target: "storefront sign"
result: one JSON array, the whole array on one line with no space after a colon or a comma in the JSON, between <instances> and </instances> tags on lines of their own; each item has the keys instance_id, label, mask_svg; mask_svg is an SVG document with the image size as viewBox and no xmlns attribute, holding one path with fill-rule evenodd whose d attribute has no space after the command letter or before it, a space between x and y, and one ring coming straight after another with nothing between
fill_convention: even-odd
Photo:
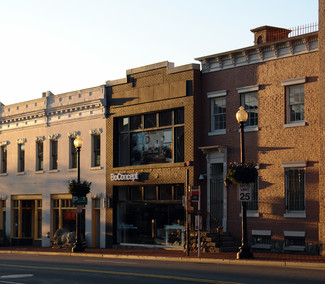
<instances>
[{"instance_id":1,"label":"storefront sign","mask_svg":"<svg viewBox=\"0 0 325 284\"><path fill-rule=\"evenodd\" d=\"M121 174L123 173L113 174L112 172L111 177L111 181L132 181L139 180L139 174L138 172L134 174Z\"/></svg>"},{"instance_id":2,"label":"storefront sign","mask_svg":"<svg viewBox=\"0 0 325 284\"><path fill-rule=\"evenodd\" d=\"M87 197L85 196L72 196L72 205L87 205Z\"/></svg>"}]
</instances>

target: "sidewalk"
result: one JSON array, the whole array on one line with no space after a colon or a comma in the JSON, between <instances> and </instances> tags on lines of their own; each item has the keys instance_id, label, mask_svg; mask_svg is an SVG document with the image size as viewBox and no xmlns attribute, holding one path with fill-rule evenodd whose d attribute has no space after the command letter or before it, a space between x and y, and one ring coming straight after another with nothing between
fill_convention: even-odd
<instances>
[{"instance_id":1,"label":"sidewalk","mask_svg":"<svg viewBox=\"0 0 325 284\"><path fill-rule=\"evenodd\" d=\"M48 255L61 255L87 257L113 258L115 259L119 258L140 259L153 260L176 261L194 262L217 263L242 264L256 265L302 267L309 267L325 269L325 256L310 255L290 254L264 253L254 253L254 258L247 260L237 260L235 252L209 253L201 253L199 259L197 253L191 253L189 257L185 252L179 250L157 249L108 249L86 248L84 253L72 253L70 249L58 248L24 247L17 246L15 247L0 247L0 254L25 254Z\"/></svg>"}]
</instances>

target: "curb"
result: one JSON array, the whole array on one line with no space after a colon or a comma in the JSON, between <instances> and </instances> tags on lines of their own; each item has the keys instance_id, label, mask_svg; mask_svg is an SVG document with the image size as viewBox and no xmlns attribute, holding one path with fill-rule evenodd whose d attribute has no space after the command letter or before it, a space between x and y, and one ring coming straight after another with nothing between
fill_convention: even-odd
<instances>
[{"instance_id":1,"label":"curb","mask_svg":"<svg viewBox=\"0 0 325 284\"><path fill-rule=\"evenodd\" d=\"M125 255L90 253L77 253L55 252L43 252L25 251L5 250L1 250L0 254L15 254L30 255L53 256L60 256L83 257L101 258L114 259L132 259L160 261L183 262L189 262L193 263L197 262L201 263L218 264L241 265L269 266L276 267L306 268L310 268L325 269L325 263L301 261L301 262L294 261L254 260L247 260L225 259L194 258L181 257L177 257L169 256L171 257L159 256Z\"/></svg>"}]
</instances>

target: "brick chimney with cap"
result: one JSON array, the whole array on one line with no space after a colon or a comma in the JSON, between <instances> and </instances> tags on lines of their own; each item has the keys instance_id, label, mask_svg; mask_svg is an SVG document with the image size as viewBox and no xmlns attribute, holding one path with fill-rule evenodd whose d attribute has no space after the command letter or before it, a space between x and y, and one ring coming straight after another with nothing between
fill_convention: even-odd
<instances>
[{"instance_id":1,"label":"brick chimney with cap","mask_svg":"<svg viewBox=\"0 0 325 284\"><path fill-rule=\"evenodd\" d=\"M274 41L288 38L288 34L292 31L287 29L269 26L263 26L251 30L254 34L254 45L264 44L265 43Z\"/></svg>"}]
</instances>

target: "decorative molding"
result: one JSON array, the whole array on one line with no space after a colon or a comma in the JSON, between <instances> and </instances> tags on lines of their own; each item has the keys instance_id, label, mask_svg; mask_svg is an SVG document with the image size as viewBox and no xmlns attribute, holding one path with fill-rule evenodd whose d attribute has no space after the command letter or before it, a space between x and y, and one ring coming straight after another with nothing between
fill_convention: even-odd
<instances>
[{"instance_id":1,"label":"decorative molding","mask_svg":"<svg viewBox=\"0 0 325 284\"><path fill-rule=\"evenodd\" d=\"M70 132L68 133L68 137L73 138L77 138L75 137L80 136L80 131L72 131L74 132Z\"/></svg>"},{"instance_id":2,"label":"decorative molding","mask_svg":"<svg viewBox=\"0 0 325 284\"><path fill-rule=\"evenodd\" d=\"M36 136L35 139L36 142L44 141L45 140L45 136Z\"/></svg>"},{"instance_id":3,"label":"decorative molding","mask_svg":"<svg viewBox=\"0 0 325 284\"><path fill-rule=\"evenodd\" d=\"M308 39L308 38L305 37L303 38L302 39L303 44L305 44L307 51L310 51L310 43Z\"/></svg>"},{"instance_id":4,"label":"decorative molding","mask_svg":"<svg viewBox=\"0 0 325 284\"><path fill-rule=\"evenodd\" d=\"M298 78L295 78L282 81L281 84L283 86L288 86L293 85L304 84L306 81L306 77L302 77Z\"/></svg>"},{"instance_id":5,"label":"decorative molding","mask_svg":"<svg viewBox=\"0 0 325 284\"><path fill-rule=\"evenodd\" d=\"M89 132L90 135L99 135L103 132L102 128L97 128L95 129L91 129Z\"/></svg>"},{"instance_id":6,"label":"decorative molding","mask_svg":"<svg viewBox=\"0 0 325 284\"><path fill-rule=\"evenodd\" d=\"M252 92L260 90L259 89L259 85L251 85L253 86L249 86L241 87L236 89L239 94L244 93Z\"/></svg>"},{"instance_id":7,"label":"decorative molding","mask_svg":"<svg viewBox=\"0 0 325 284\"><path fill-rule=\"evenodd\" d=\"M249 53L245 50L246 51L242 51L242 56L245 57L247 63L249 63Z\"/></svg>"},{"instance_id":8,"label":"decorative molding","mask_svg":"<svg viewBox=\"0 0 325 284\"><path fill-rule=\"evenodd\" d=\"M294 54L294 50L293 45L291 41L288 41L287 44L286 44L290 51L290 52L292 56Z\"/></svg>"},{"instance_id":9,"label":"decorative molding","mask_svg":"<svg viewBox=\"0 0 325 284\"><path fill-rule=\"evenodd\" d=\"M276 58L278 58L279 54L277 45L273 44L271 47L271 48L274 53Z\"/></svg>"},{"instance_id":10,"label":"decorative molding","mask_svg":"<svg viewBox=\"0 0 325 284\"><path fill-rule=\"evenodd\" d=\"M23 144L27 142L27 139L25 138L18 138L17 140L17 144Z\"/></svg>"},{"instance_id":11,"label":"decorative molding","mask_svg":"<svg viewBox=\"0 0 325 284\"><path fill-rule=\"evenodd\" d=\"M236 66L236 59L234 54L229 54L229 58L232 62L233 66Z\"/></svg>"},{"instance_id":12,"label":"decorative molding","mask_svg":"<svg viewBox=\"0 0 325 284\"><path fill-rule=\"evenodd\" d=\"M60 137L60 134L51 134L47 136L49 137L48 138L53 141L57 141Z\"/></svg>"},{"instance_id":13,"label":"decorative molding","mask_svg":"<svg viewBox=\"0 0 325 284\"><path fill-rule=\"evenodd\" d=\"M9 141L0 141L0 148L2 146L9 145Z\"/></svg>"},{"instance_id":14,"label":"decorative molding","mask_svg":"<svg viewBox=\"0 0 325 284\"><path fill-rule=\"evenodd\" d=\"M263 50L260 48L256 48L257 54L258 54L261 61L265 60L264 59Z\"/></svg>"},{"instance_id":15,"label":"decorative molding","mask_svg":"<svg viewBox=\"0 0 325 284\"><path fill-rule=\"evenodd\" d=\"M281 163L283 168L300 168L298 167L302 168L307 166L307 162L305 161L294 161L290 162L283 162Z\"/></svg>"}]
</instances>

